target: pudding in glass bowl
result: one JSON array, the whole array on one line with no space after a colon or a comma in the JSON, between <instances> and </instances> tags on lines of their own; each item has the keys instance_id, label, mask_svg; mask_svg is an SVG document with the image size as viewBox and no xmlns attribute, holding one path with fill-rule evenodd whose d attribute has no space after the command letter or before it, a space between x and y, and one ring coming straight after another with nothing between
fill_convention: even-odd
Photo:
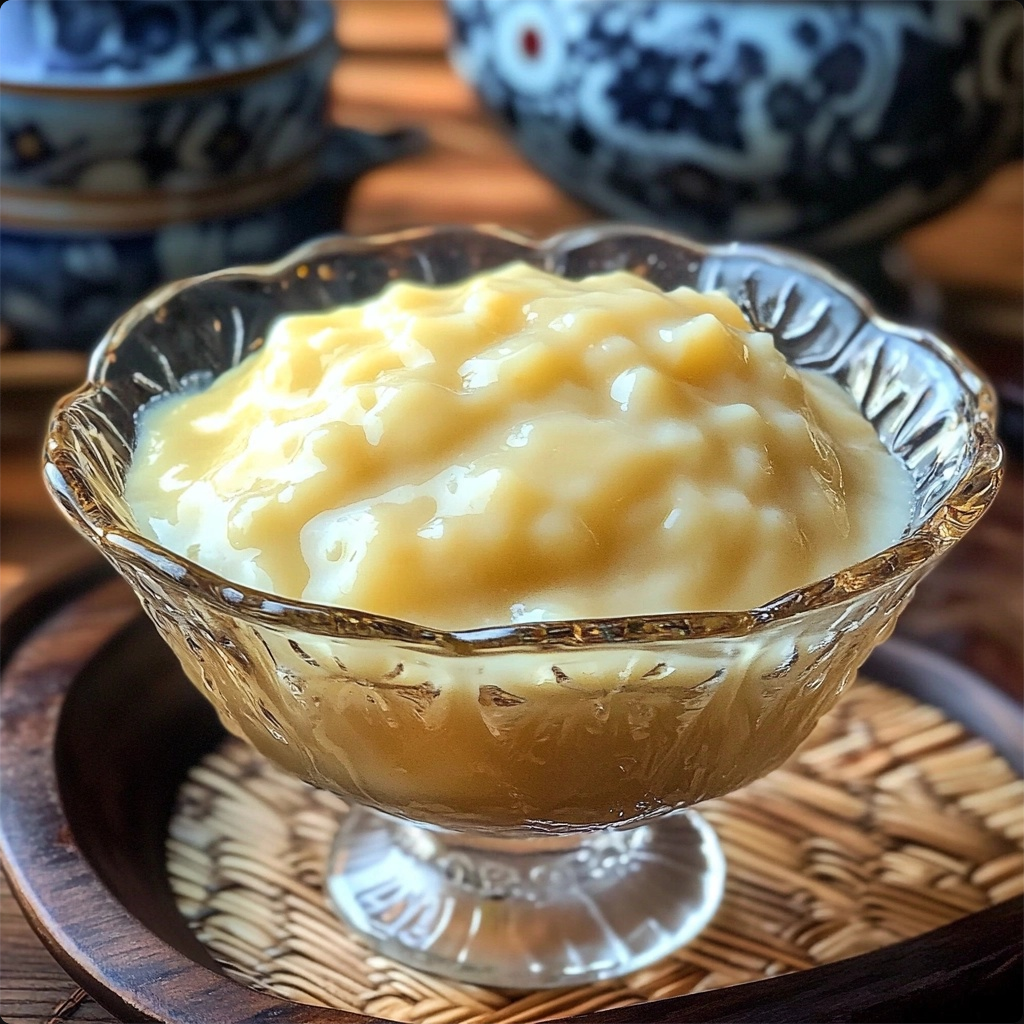
<instances>
[{"instance_id":1,"label":"pudding in glass bowl","mask_svg":"<svg viewBox=\"0 0 1024 1024\"><path fill-rule=\"evenodd\" d=\"M451 631L536 622L753 608L874 554L898 540L911 516L911 479L846 393L825 375L790 367L767 332L756 332L728 295L683 287L669 291L624 270L572 281L519 262L443 287L397 282L369 302L280 318L260 349L215 381L145 405L124 492L140 530L150 539L237 584L296 600L347 608ZM296 637L311 660L333 666L326 675L312 674L286 640L272 656L293 685L238 707L233 688L214 679L208 690L229 723L259 746L284 743L304 757L292 770L343 795L361 791L377 808L450 827L593 826L630 821L651 804L690 805L764 773L778 748L736 747L728 769L709 779L692 760L694 726L720 750L739 737L746 676L805 653L788 641L750 646L732 657L740 705L694 716L719 668L718 658L652 650L568 653L557 664L522 653L486 662L408 658L393 664L371 649L344 652ZM338 686L339 671L352 680L389 680L392 699ZM788 710L794 740L807 730Z\"/></svg>"},{"instance_id":2,"label":"pudding in glass bowl","mask_svg":"<svg viewBox=\"0 0 1024 1024\"><path fill-rule=\"evenodd\" d=\"M326 887L344 917L386 953L424 968L498 986L557 985L612 976L648 963L694 935L710 919L721 893L723 864L712 833L689 806L742 785L782 762L843 690L937 557L967 531L993 498L1001 472L990 389L971 367L936 337L878 319L864 300L814 262L748 245L705 248L657 231L596 227L536 243L499 231L435 228L372 239L324 239L269 267L216 273L159 291L120 321L94 356L90 384L59 407L47 445L47 479L60 504L117 566L226 725L283 767L358 804L340 830ZM143 507L133 480L148 470L167 484L174 508ZM621 320L601 296L619 288L637 305ZM364 336L392 316L397 349ZM439 323L402 335L402 308L422 327L432 303ZM259 430L288 418L302 424L293 436ZM274 437L298 472L282 477ZM778 487L756 507L743 488ZM308 359L313 340L342 359ZM483 281L502 281L500 300L488 301ZM244 531L247 542L223 545L225 528ZM568 308L539 310L562 291ZM247 443L229 440L235 415ZM488 280L479 273L521 263ZM706 391L728 380L718 401ZM459 402L457 418L436 413Z\"/></svg>"}]
</instances>

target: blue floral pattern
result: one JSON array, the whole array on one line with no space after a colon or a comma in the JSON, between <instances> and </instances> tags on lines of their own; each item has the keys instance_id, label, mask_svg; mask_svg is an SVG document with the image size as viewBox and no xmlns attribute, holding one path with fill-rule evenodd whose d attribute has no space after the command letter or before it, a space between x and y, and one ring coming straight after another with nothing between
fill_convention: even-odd
<instances>
[{"instance_id":1,"label":"blue floral pattern","mask_svg":"<svg viewBox=\"0 0 1024 1024\"><path fill-rule=\"evenodd\" d=\"M5 230L0 235L0 277L4 281L0 299L0 316L21 341L34 348L90 349L115 319L143 295L162 282L238 264L263 263L280 256L308 238L339 228L344 192L337 181L318 181L297 195L263 209L230 218L168 225L155 231L127 234L68 234Z\"/></svg>"},{"instance_id":2,"label":"blue floral pattern","mask_svg":"<svg viewBox=\"0 0 1024 1024\"><path fill-rule=\"evenodd\" d=\"M62 85L79 84L124 86L179 81L255 66L285 55L314 41L330 29L332 17L329 5L318 0L71 0L14 0L4 4L0 16L0 63L4 80L25 84Z\"/></svg>"},{"instance_id":3,"label":"blue floral pattern","mask_svg":"<svg viewBox=\"0 0 1024 1024\"><path fill-rule=\"evenodd\" d=\"M376 163L359 140L329 127L324 116L328 80L337 59L333 6L326 0L10 0L0 8L0 72L5 90L0 115L0 170L4 207L0 245L0 316L27 347L89 348L117 315L160 282L236 263L260 262L276 257L311 235L338 229L341 204L352 179ZM329 155L352 150L352 158L335 169L328 167Z\"/></svg>"},{"instance_id":4,"label":"blue floral pattern","mask_svg":"<svg viewBox=\"0 0 1024 1024\"><path fill-rule=\"evenodd\" d=\"M323 134L327 83L337 57L332 10L326 0L12 0L0 8L0 72L7 87L0 113L0 171L5 189L72 189L82 192L125 192L157 188L178 192L220 185L233 176L269 173L315 149Z\"/></svg>"},{"instance_id":5,"label":"blue floral pattern","mask_svg":"<svg viewBox=\"0 0 1024 1024\"><path fill-rule=\"evenodd\" d=\"M331 39L310 58L249 82L180 95L96 98L9 92L0 108L0 173L6 188L61 188L118 193L151 187L179 191L221 184L230 176L268 172L311 151L323 136L326 87L337 56Z\"/></svg>"},{"instance_id":6,"label":"blue floral pattern","mask_svg":"<svg viewBox=\"0 0 1024 1024\"><path fill-rule=\"evenodd\" d=\"M1020 147L1022 7L1012 0L924 2L811 2L773 3L613 0L448 0L454 23L453 60L508 126L525 155L566 190L608 214L672 226L704 239L740 238L784 240L828 249L879 240L951 203Z\"/></svg>"},{"instance_id":7,"label":"blue floral pattern","mask_svg":"<svg viewBox=\"0 0 1024 1024\"><path fill-rule=\"evenodd\" d=\"M334 126L324 134L315 159L302 175L271 182L270 196L257 203L248 199L231 215L217 207L219 215L206 220L186 206L176 209L183 219L163 218L157 228L138 227L130 213L133 205L122 200L102 208L109 215L111 206L122 215L102 228L73 229L50 213L47 226L30 228L5 226L0 231L0 319L12 328L18 346L33 348L90 348L115 319L144 294L161 283L229 266L266 262L276 258L311 237L339 230L346 200L355 181L369 170L423 149L425 137L415 129L376 134ZM77 208L72 204L57 204L66 216ZM87 202L80 205L92 212L96 205Z\"/></svg>"}]
</instances>

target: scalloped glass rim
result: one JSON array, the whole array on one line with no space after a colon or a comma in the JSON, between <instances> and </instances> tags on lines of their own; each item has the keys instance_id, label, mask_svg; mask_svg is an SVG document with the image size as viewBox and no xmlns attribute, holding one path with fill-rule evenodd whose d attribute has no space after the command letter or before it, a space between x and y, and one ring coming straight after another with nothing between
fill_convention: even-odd
<instances>
[{"instance_id":1,"label":"scalloped glass rim","mask_svg":"<svg viewBox=\"0 0 1024 1024\"><path fill-rule=\"evenodd\" d=\"M628 642L650 643L691 638L736 637L802 613L852 599L921 568L964 535L995 497L1001 479L1002 451L995 437L995 399L991 386L968 360L931 332L897 324L881 316L863 294L818 261L768 245L739 243L704 245L658 229L619 224L586 226L537 240L495 226L442 226L411 229L366 237L330 236L308 242L271 264L229 268L162 286L134 306L114 324L92 354L86 384L57 404L44 450L44 476L51 493L73 524L111 554L201 598L223 612L279 628L299 628L313 634L394 641L459 654L524 646L562 648ZM882 334L925 346L948 367L977 402L978 412L971 429L976 446L972 459L945 500L909 534L877 554L754 609L728 612L710 611L488 626L462 631L444 631L358 610L287 599L231 582L139 534L96 500L64 441L70 408L86 406L102 387L108 366L136 327L179 293L211 282L252 278L268 282L281 280L306 263L335 256L367 254L430 237L461 237L484 236L532 251L546 269L559 272L564 257L593 242L649 241L672 247L691 260L691 270L712 256L735 256L814 279L855 306L862 319ZM969 504L975 509L965 522L958 509Z\"/></svg>"}]
</instances>

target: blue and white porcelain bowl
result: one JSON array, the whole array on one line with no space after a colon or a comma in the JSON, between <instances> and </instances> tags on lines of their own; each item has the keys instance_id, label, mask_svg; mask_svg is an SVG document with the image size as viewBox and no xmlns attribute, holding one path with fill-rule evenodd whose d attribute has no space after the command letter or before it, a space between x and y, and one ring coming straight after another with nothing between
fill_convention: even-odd
<instances>
[{"instance_id":1,"label":"blue and white porcelain bowl","mask_svg":"<svg viewBox=\"0 0 1024 1024\"><path fill-rule=\"evenodd\" d=\"M234 207L187 205L184 218L169 218L167 200L157 200L151 222L137 220L143 204L69 205L70 222L44 230L37 225L5 224L0 233L0 317L13 330L21 348L87 351L119 315L159 284L231 266L269 262L313 237L338 230L350 188L362 173L420 147L421 136L409 130L378 136L338 127L331 130L309 169L309 176L296 191L275 197L268 189L264 199ZM88 215L102 218L90 226Z\"/></svg>"},{"instance_id":2,"label":"blue and white porcelain bowl","mask_svg":"<svg viewBox=\"0 0 1024 1024\"><path fill-rule=\"evenodd\" d=\"M337 58L332 8L322 0L99 0L9 0L0 9L0 84L3 90L0 139L0 170L6 195L24 190L73 190L77 193L122 194L151 189L182 191L229 184L250 175L275 172L306 156L323 134L327 81Z\"/></svg>"},{"instance_id":3,"label":"blue and white porcelain bowl","mask_svg":"<svg viewBox=\"0 0 1024 1024\"><path fill-rule=\"evenodd\" d=\"M417 146L413 133L378 136L330 126L325 116L329 79L338 57L332 5L326 0L9 0L0 7L0 255L0 317L22 347L88 349L119 314L159 283L233 264L266 262L312 236L339 229L342 201L357 176Z\"/></svg>"},{"instance_id":4,"label":"blue and white porcelain bowl","mask_svg":"<svg viewBox=\"0 0 1024 1024\"><path fill-rule=\"evenodd\" d=\"M694 0L448 0L454 27L452 57L457 68L504 123L527 158L568 192L606 214L669 226L706 240L747 239L780 241L831 252L850 246L877 242L955 202L1020 147L1022 89L1021 46L1024 11L1016 0L913 2L701 2Z\"/></svg>"}]
</instances>

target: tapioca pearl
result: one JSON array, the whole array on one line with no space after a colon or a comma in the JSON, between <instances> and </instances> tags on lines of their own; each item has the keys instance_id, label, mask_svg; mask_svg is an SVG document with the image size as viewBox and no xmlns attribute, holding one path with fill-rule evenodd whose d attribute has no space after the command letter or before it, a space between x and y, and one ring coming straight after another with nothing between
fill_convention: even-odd
<instances>
[{"instance_id":1,"label":"tapioca pearl","mask_svg":"<svg viewBox=\"0 0 1024 1024\"><path fill-rule=\"evenodd\" d=\"M769 487L774 471L765 445L745 444L738 444L731 451L730 464L732 480L748 495L756 498Z\"/></svg>"},{"instance_id":2,"label":"tapioca pearl","mask_svg":"<svg viewBox=\"0 0 1024 1024\"><path fill-rule=\"evenodd\" d=\"M630 515L635 511L644 523L650 520L651 499L658 496L675 468L670 455L656 450L638 449L629 454L621 444L595 462L593 469L585 474L589 479L589 487L577 488L571 497L568 488L559 488L559 493L576 511L580 517L589 523L597 524L594 529L610 537L619 532L629 533ZM657 522L650 522L651 528L656 527Z\"/></svg>"},{"instance_id":3,"label":"tapioca pearl","mask_svg":"<svg viewBox=\"0 0 1024 1024\"><path fill-rule=\"evenodd\" d=\"M317 353L316 357L319 364L320 383L314 382L316 389L321 392L329 387L343 388L374 381L387 372L401 368L403 364L398 352L375 345L361 345L359 337L353 337L347 346L349 350L345 357L328 362L330 356ZM286 383L288 379L283 373L277 373L273 365L268 367L268 378L281 393L287 393ZM284 361L290 358L287 352L282 352L278 358Z\"/></svg>"},{"instance_id":4,"label":"tapioca pearl","mask_svg":"<svg viewBox=\"0 0 1024 1024\"><path fill-rule=\"evenodd\" d=\"M496 371L493 390L504 404L510 400L539 399L572 377L576 372L571 353L539 340L494 356Z\"/></svg>"},{"instance_id":5,"label":"tapioca pearl","mask_svg":"<svg viewBox=\"0 0 1024 1024\"><path fill-rule=\"evenodd\" d=\"M790 510L771 504L761 506L755 505L751 507L747 524L747 533L750 545L749 571L753 576L769 571L787 587L800 578L802 567L809 555L807 538L801 535L797 519Z\"/></svg>"},{"instance_id":6,"label":"tapioca pearl","mask_svg":"<svg viewBox=\"0 0 1024 1024\"><path fill-rule=\"evenodd\" d=\"M719 517L723 525L730 524L742 525L751 521L755 513L755 509L749 496L741 489L733 485L721 485L709 489L707 499L715 515Z\"/></svg>"},{"instance_id":7,"label":"tapioca pearl","mask_svg":"<svg viewBox=\"0 0 1024 1024\"><path fill-rule=\"evenodd\" d=\"M810 397L813 393L813 388L805 386L804 380L796 369L787 365L775 392L778 399L787 408L811 409L809 415L813 416L813 407L810 403Z\"/></svg>"},{"instance_id":8,"label":"tapioca pearl","mask_svg":"<svg viewBox=\"0 0 1024 1024\"><path fill-rule=\"evenodd\" d=\"M393 561L392 565L406 565L421 579L464 575L466 567L459 564L461 551L474 560L473 569L483 574L483 585L500 587L502 576L512 583L525 577L530 578L539 567L531 564L529 557L529 525L545 512L547 503L513 472L501 472L482 509L473 512L434 517L432 511L423 517L420 528L431 525L433 518L440 518L442 531L428 530L420 534L422 542L408 555L410 562ZM430 543L443 537L444 543Z\"/></svg>"},{"instance_id":9,"label":"tapioca pearl","mask_svg":"<svg viewBox=\"0 0 1024 1024\"><path fill-rule=\"evenodd\" d=\"M762 359L771 361L781 372L785 371L787 365L783 356L778 352L774 338L770 332L761 330L746 331L744 340L752 356L752 362L759 363ZM743 319L742 315L736 307L734 307L739 315L739 319ZM745 330L741 325L738 330ZM736 323L730 326L737 327ZM720 314L720 318L725 318Z\"/></svg>"},{"instance_id":10,"label":"tapioca pearl","mask_svg":"<svg viewBox=\"0 0 1024 1024\"><path fill-rule=\"evenodd\" d=\"M612 406L620 413L646 420L660 410L672 407L678 400L678 388L675 382L648 366L637 366L624 371L613 380L608 391Z\"/></svg>"},{"instance_id":11,"label":"tapioca pearl","mask_svg":"<svg viewBox=\"0 0 1024 1024\"><path fill-rule=\"evenodd\" d=\"M623 303L617 302L615 293L608 291L595 293L567 310L565 295L541 298L531 303L527 314L528 328L546 336L549 343L573 347L580 353L597 339L620 336L631 338L645 350L649 347L642 329L637 328L655 318L678 318L682 313L667 297L651 287L623 287ZM623 312L623 304L627 306L628 312ZM550 338L549 332L558 336Z\"/></svg>"},{"instance_id":12,"label":"tapioca pearl","mask_svg":"<svg viewBox=\"0 0 1024 1024\"><path fill-rule=\"evenodd\" d=\"M728 328L712 313L702 313L682 323L661 328L658 332L658 341L651 344L649 350L653 358L675 377L698 386L705 386L724 377L743 377L746 360L743 340L738 333Z\"/></svg>"},{"instance_id":13,"label":"tapioca pearl","mask_svg":"<svg viewBox=\"0 0 1024 1024\"><path fill-rule=\"evenodd\" d=\"M710 313L727 326L746 333L750 333L750 324L734 300L722 291L696 292L693 288L683 287L668 293L674 296L692 296ZM770 335L763 334L766 339L771 346Z\"/></svg>"},{"instance_id":14,"label":"tapioca pearl","mask_svg":"<svg viewBox=\"0 0 1024 1024\"><path fill-rule=\"evenodd\" d=\"M438 453L447 452L464 441L464 431L471 430L479 408L456 392L434 383L406 380L401 387L384 389L379 401L366 410L362 424L365 446L343 457L340 448L338 457L351 466L353 456L370 461L377 472L388 473L390 455L404 462L436 459ZM411 431L405 427L409 423L417 423L417 430ZM443 410L444 417L436 415L437 410ZM338 442L345 444L340 436Z\"/></svg>"},{"instance_id":15,"label":"tapioca pearl","mask_svg":"<svg viewBox=\"0 0 1024 1024\"><path fill-rule=\"evenodd\" d=\"M613 521L607 517L607 508L602 519L599 508L592 516L585 516L587 521L596 524L595 532L598 536L604 549L614 548L623 551L624 538L643 536L655 538L667 516L669 507L661 495L652 490L648 481L635 479L628 489L634 492L631 496L625 493L627 488L616 488L609 495L618 510Z\"/></svg>"},{"instance_id":16,"label":"tapioca pearl","mask_svg":"<svg viewBox=\"0 0 1024 1024\"><path fill-rule=\"evenodd\" d=\"M536 320L531 303L534 297L527 281L516 276L510 272L500 287L489 288L482 286L479 280L473 281L468 288L463 304L454 303L452 313L463 316L466 328L470 332L477 330L476 345L478 351L487 344L489 338L497 340L504 339L523 329Z\"/></svg>"},{"instance_id":17,"label":"tapioca pearl","mask_svg":"<svg viewBox=\"0 0 1024 1024\"><path fill-rule=\"evenodd\" d=\"M801 535L792 512L775 505L766 505L756 510L756 528L760 533L763 540L772 545L775 550L779 550L778 546L784 539L796 539L800 547L806 549L807 545L807 538Z\"/></svg>"},{"instance_id":18,"label":"tapioca pearl","mask_svg":"<svg viewBox=\"0 0 1024 1024\"><path fill-rule=\"evenodd\" d=\"M680 468L694 469L698 468L707 444L705 433L700 422L693 420L675 420L663 417L644 429L642 439L663 451L670 452L677 461Z\"/></svg>"},{"instance_id":19,"label":"tapioca pearl","mask_svg":"<svg viewBox=\"0 0 1024 1024\"><path fill-rule=\"evenodd\" d=\"M705 534L703 542L715 550L719 559L732 564L738 578L744 578L749 572L750 555L756 540L756 535L750 528L756 521L754 510L749 498L740 490L733 487L723 486L712 489L708 494L707 513L708 521L706 525L709 532Z\"/></svg>"},{"instance_id":20,"label":"tapioca pearl","mask_svg":"<svg viewBox=\"0 0 1024 1024\"><path fill-rule=\"evenodd\" d=\"M327 594L343 592L351 588L372 540L376 537L382 522L403 520L417 523L425 521L432 512L432 504L424 498L419 509L384 505L372 511L368 508L332 509L310 518L304 525L299 537L303 568L308 574L302 593L304 599L317 600Z\"/></svg>"},{"instance_id":21,"label":"tapioca pearl","mask_svg":"<svg viewBox=\"0 0 1024 1024\"><path fill-rule=\"evenodd\" d=\"M275 393L286 394L296 390L306 393L312 392L317 386L323 374L324 360L318 345L308 342L304 344L291 344L290 348L275 346L270 349L259 372L251 375L253 386Z\"/></svg>"},{"instance_id":22,"label":"tapioca pearl","mask_svg":"<svg viewBox=\"0 0 1024 1024\"><path fill-rule=\"evenodd\" d=\"M537 517L530 527L531 538L540 552L557 564L571 564L580 560L593 561L602 545L602 539L589 525L585 519L574 511L572 507L564 505L555 505Z\"/></svg>"},{"instance_id":23,"label":"tapioca pearl","mask_svg":"<svg viewBox=\"0 0 1024 1024\"><path fill-rule=\"evenodd\" d=\"M633 340L622 334L603 335L598 341L586 346L582 354L582 365L589 380L596 383L605 381L620 368L629 368L641 365L646 361L646 354Z\"/></svg>"},{"instance_id":24,"label":"tapioca pearl","mask_svg":"<svg viewBox=\"0 0 1024 1024\"><path fill-rule=\"evenodd\" d=\"M732 445L766 445L770 440L771 428L760 411L747 402L739 401L708 410L712 428L720 438Z\"/></svg>"},{"instance_id":25,"label":"tapioca pearl","mask_svg":"<svg viewBox=\"0 0 1024 1024\"><path fill-rule=\"evenodd\" d=\"M694 596L701 593L711 574L717 574L721 556L719 540L708 530L713 530L716 522L716 508L705 489L695 489L691 498L676 502L663 519L658 539L660 551L667 567L677 571L677 602L681 608L695 608ZM712 592L707 602L702 601L701 608L713 607L713 602L718 600L718 595Z\"/></svg>"},{"instance_id":26,"label":"tapioca pearl","mask_svg":"<svg viewBox=\"0 0 1024 1024\"><path fill-rule=\"evenodd\" d=\"M762 536L755 540L748 554L745 567L746 579L753 580L766 575L774 582L774 588L771 592L751 590L747 592L747 600L738 602L737 607L749 608L766 605L776 601L784 595L815 581L817 574L814 570L814 563L801 552L784 559L780 558L778 551L770 546L771 542L767 536Z\"/></svg>"},{"instance_id":27,"label":"tapioca pearl","mask_svg":"<svg viewBox=\"0 0 1024 1024\"><path fill-rule=\"evenodd\" d=\"M485 318L479 332L475 333L472 324L463 313L453 312L408 321L403 330L395 336L392 345L404 366L410 369L426 368L439 362L452 363L461 357L468 358L480 352L482 345L489 345L494 339L502 336L503 314L497 311L492 319Z\"/></svg>"},{"instance_id":28,"label":"tapioca pearl","mask_svg":"<svg viewBox=\"0 0 1024 1024\"><path fill-rule=\"evenodd\" d=\"M778 406L770 413L772 425L772 432L780 446L805 447L811 445L810 434L810 425L806 417L794 409Z\"/></svg>"}]
</instances>

